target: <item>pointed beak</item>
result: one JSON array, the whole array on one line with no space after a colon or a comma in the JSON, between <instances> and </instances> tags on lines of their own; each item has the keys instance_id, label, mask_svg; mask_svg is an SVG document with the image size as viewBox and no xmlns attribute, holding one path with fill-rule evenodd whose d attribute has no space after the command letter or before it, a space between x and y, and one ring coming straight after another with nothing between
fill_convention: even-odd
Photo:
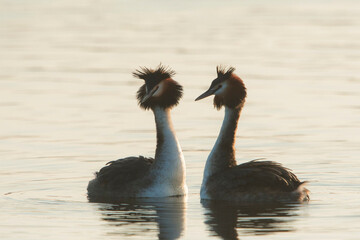
<instances>
[{"instance_id":1,"label":"pointed beak","mask_svg":"<svg viewBox=\"0 0 360 240\"><path fill-rule=\"evenodd\" d=\"M141 103L143 103L149 99L149 98L153 96L154 93L158 90L159 86L155 86L152 90L151 88L151 91L147 93L141 101Z\"/></svg>"},{"instance_id":2,"label":"pointed beak","mask_svg":"<svg viewBox=\"0 0 360 240\"><path fill-rule=\"evenodd\" d=\"M209 88L208 90L195 99L195 101L197 101L212 95L216 92L217 89L215 89Z\"/></svg>"}]
</instances>

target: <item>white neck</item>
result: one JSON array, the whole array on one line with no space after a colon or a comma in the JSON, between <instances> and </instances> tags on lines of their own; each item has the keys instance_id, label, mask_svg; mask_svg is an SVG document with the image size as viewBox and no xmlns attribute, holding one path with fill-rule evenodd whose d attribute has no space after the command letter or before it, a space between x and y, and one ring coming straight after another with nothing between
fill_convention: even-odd
<instances>
[{"instance_id":1,"label":"white neck","mask_svg":"<svg viewBox=\"0 0 360 240\"><path fill-rule=\"evenodd\" d=\"M171 118L170 111L169 109L164 109L156 106L153 110L155 117L157 136L157 144L155 156L156 163L162 163L162 161L169 162L168 158L172 159L181 160L183 159L182 155L182 151L179 143L176 137Z\"/></svg>"},{"instance_id":2,"label":"white neck","mask_svg":"<svg viewBox=\"0 0 360 240\"><path fill-rule=\"evenodd\" d=\"M178 186L175 188L186 188L185 179L185 163L181 147L176 137L173 127L172 123L169 109L164 109L159 107L155 107L151 110L153 110L155 117L157 136L157 143L155 157L155 161L153 167L154 173L154 177L158 180L159 184L167 183L167 185ZM184 189L172 189L171 191L177 192L181 191L183 196Z\"/></svg>"},{"instance_id":3,"label":"white neck","mask_svg":"<svg viewBox=\"0 0 360 240\"><path fill-rule=\"evenodd\" d=\"M241 108L234 109L225 106L225 114L221 129L217 139L213 148L209 155L205 166L201 191L201 195L205 194L205 189L206 183L209 177L213 174L217 172L236 165L235 154L235 148L234 148L237 126L238 121L240 114Z\"/></svg>"}]
</instances>

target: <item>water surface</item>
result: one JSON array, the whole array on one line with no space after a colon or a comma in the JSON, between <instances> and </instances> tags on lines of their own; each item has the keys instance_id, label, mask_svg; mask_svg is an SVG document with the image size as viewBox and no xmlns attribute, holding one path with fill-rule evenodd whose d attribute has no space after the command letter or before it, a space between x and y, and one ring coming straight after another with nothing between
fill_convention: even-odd
<instances>
[{"instance_id":1,"label":"water surface","mask_svg":"<svg viewBox=\"0 0 360 240\"><path fill-rule=\"evenodd\" d=\"M210 1L186 2L152 1L41 1L20 1L0 0L0 154L0 204L1 212L0 239L264 239L357 239L360 233L360 99L360 4L356 1ZM140 200L118 204L89 203L86 198L86 187L93 174L107 162L122 157L137 155L153 156L155 148L155 127L152 113L138 109L134 94L143 82L130 76L132 71L139 66L156 67L160 62L169 65L179 73L174 78L184 86L185 94L181 104L172 111L174 124L186 158L189 194L186 198ZM248 89L248 98L240 120L236 145L238 162L242 162L258 158L277 161L294 170L300 179L310 181L311 199L310 204L254 207L226 204L200 203L199 192L205 160L215 141L224 113L213 109L211 99L195 102L195 98L207 88L216 75L215 66L219 64L231 65L237 68L236 73L243 78Z\"/></svg>"}]
</instances>

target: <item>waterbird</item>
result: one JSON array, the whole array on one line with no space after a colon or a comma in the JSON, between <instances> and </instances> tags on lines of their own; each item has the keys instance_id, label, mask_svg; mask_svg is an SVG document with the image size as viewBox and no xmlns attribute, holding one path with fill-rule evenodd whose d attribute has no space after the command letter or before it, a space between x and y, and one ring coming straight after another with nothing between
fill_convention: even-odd
<instances>
[{"instance_id":1,"label":"waterbird","mask_svg":"<svg viewBox=\"0 0 360 240\"><path fill-rule=\"evenodd\" d=\"M212 95L215 95L213 102L216 109L220 110L224 106L225 110L225 114L220 132L213 148L209 155L205 165L200 193L201 199L206 199L230 201L243 202L282 202L286 201L303 202L309 200L309 192L304 186L306 182L301 182L293 172L289 169L284 167L278 162L253 160L242 164L237 165L235 158L235 140L238 123L241 111L243 108L247 94L247 90L242 79L234 73L235 67L226 68L222 66L217 66L217 78L213 80L208 90L194 100L197 101Z\"/></svg>"},{"instance_id":2,"label":"waterbird","mask_svg":"<svg viewBox=\"0 0 360 240\"><path fill-rule=\"evenodd\" d=\"M185 180L186 175L185 168L185 163L181 147L175 133L171 119L170 110L178 104L183 94L183 89L181 85L171 77L175 76L175 71L160 64L154 69L145 67L141 67L133 72L134 77L145 80L145 84L141 86L137 92L137 98L139 106L143 109L153 111L155 118L157 144L154 158L149 158L141 156L137 157L128 157L112 161L95 173L95 179L91 180L88 185L88 197L90 201L115 202L124 198L181 196L187 194L187 186Z\"/></svg>"}]
</instances>

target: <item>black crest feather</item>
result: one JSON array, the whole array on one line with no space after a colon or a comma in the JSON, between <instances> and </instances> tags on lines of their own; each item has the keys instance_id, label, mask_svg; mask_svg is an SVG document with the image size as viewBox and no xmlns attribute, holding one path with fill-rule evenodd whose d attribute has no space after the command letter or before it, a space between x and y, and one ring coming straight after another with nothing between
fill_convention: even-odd
<instances>
[{"instance_id":1,"label":"black crest feather","mask_svg":"<svg viewBox=\"0 0 360 240\"><path fill-rule=\"evenodd\" d=\"M220 65L216 67L218 78L229 78L236 69L233 67L229 67L227 70L226 67Z\"/></svg>"},{"instance_id":2,"label":"black crest feather","mask_svg":"<svg viewBox=\"0 0 360 240\"><path fill-rule=\"evenodd\" d=\"M138 78L146 80L152 78L162 78L160 79L170 78L176 74L176 72L169 67L168 66L164 66L161 64L159 64L156 69L153 69L145 67L140 67L141 71L139 70L138 69L133 72L133 76Z\"/></svg>"},{"instance_id":3,"label":"black crest feather","mask_svg":"<svg viewBox=\"0 0 360 240\"><path fill-rule=\"evenodd\" d=\"M177 105L183 94L183 89L181 85L171 78L175 75L175 71L168 67L164 66L160 64L157 68L153 69L145 67L140 67L140 70L135 70L132 76L145 80L145 85L141 86L137 93L137 97L138 101L140 107L146 110L158 106L164 108L170 108ZM163 80L167 80L166 88L162 96L154 98L150 98L146 101L142 103L142 100L149 91Z\"/></svg>"},{"instance_id":4,"label":"black crest feather","mask_svg":"<svg viewBox=\"0 0 360 240\"><path fill-rule=\"evenodd\" d=\"M145 80L146 84L155 82L154 86L155 85L162 80L173 77L176 73L176 72L169 67L159 64L156 69L153 69L145 67L140 67L141 70L138 70L138 69L133 72L133 76L138 78L141 79Z\"/></svg>"}]
</instances>

